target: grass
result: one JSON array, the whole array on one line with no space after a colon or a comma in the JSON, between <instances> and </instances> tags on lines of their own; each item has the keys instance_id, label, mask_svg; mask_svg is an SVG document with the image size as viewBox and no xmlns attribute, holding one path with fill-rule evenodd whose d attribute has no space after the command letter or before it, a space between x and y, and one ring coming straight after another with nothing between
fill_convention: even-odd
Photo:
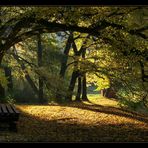
<instances>
[{"instance_id":1,"label":"grass","mask_svg":"<svg viewBox=\"0 0 148 148\"><path fill-rule=\"evenodd\" d=\"M12 133L8 131L2 131L0 134L0 142L148 142L148 117L142 114L119 108L117 101L110 99L102 98L101 96L93 95L89 95L90 102L64 104L60 105L56 104L42 105L16 105L19 110L21 111L21 115L18 124L18 133Z\"/></svg>"},{"instance_id":2,"label":"grass","mask_svg":"<svg viewBox=\"0 0 148 148\"><path fill-rule=\"evenodd\" d=\"M89 101L90 99L92 103L101 105L106 106L119 107L118 102L116 100L102 97L101 95L95 94L90 94L88 95Z\"/></svg>"}]
</instances>

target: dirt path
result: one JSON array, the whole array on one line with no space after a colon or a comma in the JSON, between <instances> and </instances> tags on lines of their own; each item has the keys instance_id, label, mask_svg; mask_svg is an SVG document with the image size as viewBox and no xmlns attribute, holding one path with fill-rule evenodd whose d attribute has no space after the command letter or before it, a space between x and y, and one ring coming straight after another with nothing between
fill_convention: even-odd
<instances>
[{"instance_id":1,"label":"dirt path","mask_svg":"<svg viewBox=\"0 0 148 148\"><path fill-rule=\"evenodd\" d=\"M18 125L18 133L0 132L0 142L6 142L10 141L19 142L21 141L26 142L33 142L31 141L40 142L148 142L148 117L143 115L132 112L115 107L109 106L108 105L87 103L88 104L80 103L71 103L73 104L58 106L60 105L50 105L46 106L32 105L20 105L16 106L21 110L21 116Z\"/></svg>"}]
</instances>

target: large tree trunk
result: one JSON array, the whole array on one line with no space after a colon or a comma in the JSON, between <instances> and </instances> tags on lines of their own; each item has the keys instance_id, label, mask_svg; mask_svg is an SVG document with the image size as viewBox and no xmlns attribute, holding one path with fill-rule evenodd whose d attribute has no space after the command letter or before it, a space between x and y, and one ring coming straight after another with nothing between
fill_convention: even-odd
<instances>
[{"instance_id":1,"label":"large tree trunk","mask_svg":"<svg viewBox=\"0 0 148 148\"><path fill-rule=\"evenodd\" d=\"M82 90L81 83L81 77L79 75L78 80L78 87L76 97L76 101L81 101L81 88Z\"/></svg>"},{"instance_id":2,"label":"large tree trunk","mask_svg":"<svg viewBox=\"0 0 148 148\"><path fill-rule=\"evenodd\" d=\"M64 78L66 72L67 66L68 57L71 45L72 39L72 32L69 36L69 38L68 38L64 52L64 56L66 56L62 59L60 73L59 74L61 78ZM59 91L57 88L56 98L58 103L58 100L62 99L62 96L58 93Z\"/></svg>"},{"instance_id":3,"label":"large tree trunk","mask_svg":"<svg viewBox=\"0 0 148 148\"><path fill-rule=\"evenodd\" d=\"M41 37L40 32L37 36L38 46L38 66L41 67L42 65L42 55L43 51L41 41ZM43 88L44 86L43 81L41 76L39 74L39 89L38 96L40 103L45 103L44 96Z\"/></svg>"},{"instance_id":4,"label":"large tree trunk","mask_svg":"<svg viewBox=\"0 0 148 148\"><path fill-rule=\"evenodd\" d=\"M68 94L69 93L67 97L68 100L71 101L72 101L72 97L75 86L75 85L77 78L78 78L78 89L77 91L76 100L80 100L81 92L81 86L80 82L81 84L81 79L80 78L77 77L80 75L78 74L80 74L78 69L78 65L77 61L75 61L74 66L74 71L73 71L69 87L68 92L69 90ZM72 37L72 45L75 56L80 57L81 53L81 51L78 51L77 47L74 41L73 36Z\"/></svg>"},{"instance_id":5,"label":"large tree trunk","mask_svg":"<svg viewBox=\"0 0 148 148\"><path fill-rule=\"evenodd\" d=\"M73 71L70 83L68 90L68 94L66 100L70 102L72 101L72 97L75 85L78 74L78 71Z\"/></svg>"},{"instance_id":6,"label":"large tree trunk","mask_svg":"<svg viewBox=\"0 0 148 148\"><path fill-rule=\"evenodd\" d=\"M72 100L72 96L74 89L76 81L77 78L79 74L78 65L79 64L76 60L76 63L74 65L74 69L75 69L72 75L71 80L69 87L69 92L70 90L69 96L67 98L68 100ZM73 35L72 37L72 45L74 53L76 57L80 57L81 53L82 54L82 58L85 58L85 55L86 49L83 48L83 45L78 52L78 50L73 38ZM86 96L88 95L84 95L84 94L88 92L86 90L83 86L84 90L82 95L84 96L81 97ZM78 90L78 94L77 92L79 98L79 95L81 95L80 86L77 87L79 87ZM86 77L84 81L83 79L83 84L86 82L84 82L86 79ZM80 78L78 81L80 82ZM85 42L84 43L85 45Z\"/></svg>"}]
</instances>

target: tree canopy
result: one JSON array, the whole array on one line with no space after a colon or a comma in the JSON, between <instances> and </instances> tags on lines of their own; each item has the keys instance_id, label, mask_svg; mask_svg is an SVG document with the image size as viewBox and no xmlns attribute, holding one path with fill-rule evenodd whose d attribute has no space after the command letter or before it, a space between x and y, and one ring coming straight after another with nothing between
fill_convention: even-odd
<instances>
[{"instance_id":1,"label":"tree canopy","mask_svg":"<svg viewBox=\"0 0 148 148\"><path fill-rule=\"evenodd\" d=\"M5 92L4 87L10 84L10 69L14 70L13 77L20 76L27 80L34 93L42 100L44 95L51 95L59 100L63 98L66 100L72 101L72 95L76 93L76 100L80 100L82 94L82 100L87 100L87 86L93 84L97 86L99 90L111 88L115 91L119 98L125 98L126 100L143 101L145 106L147 103L147 85L148 79L147 68L148 52L147 31L148 27L147 18L148 12L146 7L93 7L78 7L74 6L54 7L16 7L1 7L0 22L0 62L1 68L8 67L11 69L5 68L5 75L1 71L0 80L0 85L1 95L4 96ZM75 89L77 83L77 90Z\"/></svg>"}]
</instances>

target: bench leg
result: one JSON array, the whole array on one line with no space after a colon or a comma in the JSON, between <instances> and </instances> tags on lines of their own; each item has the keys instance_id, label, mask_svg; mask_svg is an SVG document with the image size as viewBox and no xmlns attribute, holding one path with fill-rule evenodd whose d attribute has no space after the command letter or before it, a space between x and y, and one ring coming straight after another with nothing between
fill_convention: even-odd
<instances>
[{"instance_id":1,"label":"bench leg","mask_svg":"<svg viewBox=\"0 0 148 148\"><path fill-rule=\"evenodd\" d=\"M9 125L9 130L13 132L17 132L17 127L15 122L10 122Z\"/></svg>"}]
</instances>

